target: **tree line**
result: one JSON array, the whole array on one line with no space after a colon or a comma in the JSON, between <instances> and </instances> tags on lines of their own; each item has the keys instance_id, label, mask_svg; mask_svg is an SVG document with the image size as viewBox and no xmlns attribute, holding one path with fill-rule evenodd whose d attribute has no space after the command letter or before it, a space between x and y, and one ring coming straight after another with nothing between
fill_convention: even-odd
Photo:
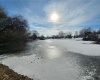
<instances>
[{"instance_id":1,"label":"tree line","mask_svg":"<svg viewBox=\"0 0 100 80\"><path fill-rule=\"evenodd\" d=\"M96 30L94 30L90 28L84 28L80 30L79 35L79 36L83 38L83 40L88 41L94 41L98 44L100 44L100 29Z\"/></svg>"},{"instance_id":2,"label":"tree line","mask_svg":"<svg viewBox=\"0 0 100 80\"><path fill-rule=\"evenodd\" d=\"M35 40L37 38L37 34L36 36L35 34L30 36L31 33L28 32L29 28L29 26L27 20L22 17L21 15L17 15L12 17L8 15L6 10L1 6L0 7L0 53L7 53L11 52L9 53L14 52L21 51L25 49L26 44L29 39Z\"/></svg>"},{"instance_id":3,"label":"tree line","mask_svg":"<svg viewBox=\"0 0 100 80\"><path fill-rule=\"evenodd\" d=\"M94 30L91 28L84 28L79 31L75 31L75 35L74 33L73 36L71 32L64 33L66 32L61 31L57 33L59 34L55 35L50 36L52 37L47 37L47 39L51 39L49 38L54 39L59 39L66 38L64 39L69 38L69 39L74 38L82 38L82 40L87 41L95 41L95 43L99 44L100 42L100 29L96 30Z\"/></svg>"}]
</instances>

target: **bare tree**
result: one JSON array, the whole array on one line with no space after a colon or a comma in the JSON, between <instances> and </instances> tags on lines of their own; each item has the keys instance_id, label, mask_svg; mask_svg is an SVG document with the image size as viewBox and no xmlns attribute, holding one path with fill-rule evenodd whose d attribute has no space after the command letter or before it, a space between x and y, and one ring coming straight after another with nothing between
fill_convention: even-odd
<instances>
[{"instance_id":1,"label":"bare tree","mask_svg":"<svg viewBox=\"0 0 100 80\"><path fill-rule=\"evenodd\" d=\"M62 31L61 30L58 34L59 37L62 38L64 37L64 32Z\"/></svg>"},{"instance_id":2,"label":"bare tree","mask_svg":"<svg viewBox=\"0 0 100 80\"><path fill-rule=\"evenodd\" d=\"M78 31L75 31L75 36L78 36Z\"/></svg>"},{"instance_id":3,"label":"bare tree","mask_svg":"<svg viewBox=\"0 0 100 80\"><path fill-rule=\"evenodd\" d=\"M0 51L5 51L6 52L13 51L17 51L22 49L23 47L24 49L24 46L27 40L27 36L28 32L27 34L28 26L27 20L26 20L21 16L8 17L6 12L0 5Z\"/></svg>"}]
</instances>

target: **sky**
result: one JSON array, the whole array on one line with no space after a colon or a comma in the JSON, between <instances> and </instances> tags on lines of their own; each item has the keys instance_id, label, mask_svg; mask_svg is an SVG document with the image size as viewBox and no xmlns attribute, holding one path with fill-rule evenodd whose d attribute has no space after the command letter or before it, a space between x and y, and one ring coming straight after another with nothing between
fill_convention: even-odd
<instances>
[{"instance_id":1,"label":"sky","mask_svg":"<svg viewBox=\"0 0 100 80\"><path fill-rule=\"evenodd\" d=\"M47 36L56 34L60 31L69 32L75 33L73 32L78 31L83 28L91 27L93 29L98 30L96 29L100 28L100 0L0 0L0 4L7 10L9 15L12 16L17 15L21 15L28 21L30 29L31 32L35 30L39 32L39 34ZM55 14L57 15L57 20L55 20L55 16L52 15ZM51 17L54 17L52 21L51 18Z\"/></svg>"}]
</instances>

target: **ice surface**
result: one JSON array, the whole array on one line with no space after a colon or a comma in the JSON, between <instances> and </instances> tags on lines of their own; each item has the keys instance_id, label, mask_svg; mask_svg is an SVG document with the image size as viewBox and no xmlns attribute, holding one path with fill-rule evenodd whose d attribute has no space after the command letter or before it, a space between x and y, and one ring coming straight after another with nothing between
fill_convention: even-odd
<instances>
[{"instance_id":1,"label":"ice surface","mask_svg":"<svg viewBox=\"0 0 100 80\"><path fill-rule=\"evenodd\" d=\"M60 40L62 39L56 40L50 40L52 41L54 45L63 47L64 48L68 50L69 51L82 54L94 56L100 56L100 45L92 43L94 42L92 41L82 41L82 39L80 38L76 39L69 39L65 40L67 39L64 39Z\"/></svg>"},{"instance_id":2,"label":"ice surface","mask_svg":"<svg viewBox=\"0 0 100 80\"><path fill-rule=\"evenodd\" d=\"M17 72L21 74L29 76L31 78L35 78L35 80L91 80L93 79L92 75L81 75L84 74L84 67L90 67L92 71L91 65L92 67L93 65L94 64L90 65L91 59L90 60L89 58L87 63L84 63L88 60L84 57L86 56L80 55L83 54L93 56L99 56L100 54L100 45L95 44L91 44L94 42L88 41L83 41L80 39L69 39L63 40L65 39L58 40L54 40L50 39L52 40L37 41L34 45L34 43L29 43L30 47L29 51L28 51L24 54L26 55L18 56L14 55L10 57L6 55L6 59L3 55L4 58L1 62L6 65L7 65L12 69ZM82 66L81 63L83 64L83 62L85 66ZM25 54L29 54L29 55L27 55ZM30 54L28 53L32 53Z\"/></svg>"}]
</instances>

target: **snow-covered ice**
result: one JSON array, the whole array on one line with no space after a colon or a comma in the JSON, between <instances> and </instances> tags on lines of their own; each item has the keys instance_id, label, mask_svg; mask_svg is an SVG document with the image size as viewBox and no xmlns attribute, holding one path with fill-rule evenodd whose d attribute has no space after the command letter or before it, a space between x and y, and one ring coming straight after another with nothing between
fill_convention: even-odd
<instances>
[{"instance_id":1,"label":"snow-covered ice","mask_svg":"<svg viewBox=\"0 0 100 80\"><path fill-rule=\"evenodd\" d=\"M82 41L82 39L80 38L76 39L69 39L65 40L67 39L64 39L60 40L62 39L56 40L50 40L53 41L53 44L59 46L60 46L67 49L69 51L78 53L86 55L96 56L100 56L100 45L96 44L95 45L93 41Z\"/></svg>"},{"instance_id":2,"label":"snow-covered ice","mask_svg":"<svg viewBox=\"0 0 100 80\"><path fill-rule=\"evenodd\" d=\"M63 39L55 40L49 39L51 40L38 41L31 43L29 43L30 47L30 49L28 51L24 52L26 54L14 55L6 56L8 55L2 56L5 58L1 59L1 61L2 63L8 66L15 71L19 73L27 76L36 80L89 80L87 79L93 80L93 77L91 76L92 75L84 75L85 71L88 71L88 74L92 73L90 72L93 72L93 76L96 73L92 71L94 70L96 69L95 65L98 65L98 63L94 63L92 59L88 57L90 55L91 56L99 56L100 54L100 45L94 44L90 41L83 41L80 39ZM89 55L87 56L84 55ZM94 67L92 68L93 65ZM1 55L0 57L2 57Z\"/></svg>"}]
</instances>

